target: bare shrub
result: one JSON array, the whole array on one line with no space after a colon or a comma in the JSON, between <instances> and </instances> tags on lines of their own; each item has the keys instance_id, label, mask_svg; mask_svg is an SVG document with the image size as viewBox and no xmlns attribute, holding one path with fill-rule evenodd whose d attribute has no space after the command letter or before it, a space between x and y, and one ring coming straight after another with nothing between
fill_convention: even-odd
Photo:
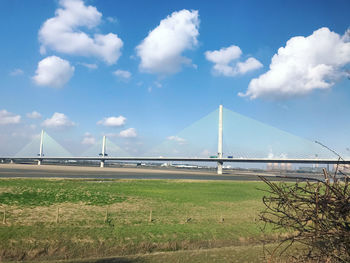
<instances>
[{"instance_id":1,"label":"bare shrub","mask_svg":"<svg viewBox=\"0 0 350 263\"><path fill-rule=\"evenodd\" d=\"M263 177L260 177L269 187L267 191L267 195L262 198L265 205L265 209L260 215L260 219L265 223L265 227L269 226L276 230L287 233L281 237L279 246L272 251L268 251L272 257L277 255L281 255L290 248L297 244L304 249L299 256L294 255L294 260L300 262L350 262L350 191L349 184L350 178L346 175L338 170L332 175L324 169L323 172L326 179L320 180L291 183L274 183Z\"/></svg>"}]
</instances>

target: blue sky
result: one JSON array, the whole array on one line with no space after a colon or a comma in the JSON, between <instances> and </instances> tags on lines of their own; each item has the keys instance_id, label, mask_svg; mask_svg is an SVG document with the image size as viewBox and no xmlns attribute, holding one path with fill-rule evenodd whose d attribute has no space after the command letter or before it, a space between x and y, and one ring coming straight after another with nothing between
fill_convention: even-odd
<instances>
[{"instance_id":1,"label":"blue sky","mask_svg":"<svg viewBox=\"0 0 350 263\"><path fill-rule=\"evenodd\" d=\"M52 1L43 0L33 1L10 0L0 2L0 32L2 32L0 70L0 154L5 155L15 154L43 128L69 150L78 155L98 141L104 133L124 148L138 148L140 153L153 145L173 137L186 127L216 109L221 102L228 109L299 136L312 140L319 140L341 152L349 146L350 84L345 71L350 69L350 36L349 1L111 1L72 0Z\"/></svg>"}]
</instances>

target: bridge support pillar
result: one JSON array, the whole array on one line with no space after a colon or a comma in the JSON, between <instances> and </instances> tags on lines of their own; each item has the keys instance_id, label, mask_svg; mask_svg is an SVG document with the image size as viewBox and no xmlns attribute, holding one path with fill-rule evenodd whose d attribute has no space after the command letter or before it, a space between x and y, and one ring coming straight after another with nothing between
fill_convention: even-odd
<instances>
[{"instance_id":1,"label":"bridge support pillar","mask_svg":"<svg viewBox=\"0 0 350 263\"><path fill-rule=\"evenodd\" d=\"M14 164L14 160L12 158L10 161L10 164Z\"/></svg>"},{"instance_id":2,"label":"bridge support pillar","mask_svg":"<svg viewBox=\"0 0 350 263\"><path fill-rule=\"evenodd\" d=\"M37 163L37 165L41 165L42 164L42 160L40 158Z\"/></svg>"},{"instance_id":3,"label":"bridge support pillar","mask_svg":"<svg viewBox=\"0 0 350 263\"><path fill-rule=\"evenodd\" d=\"M101 160L100 162L100 166L102 169L105 165L105 160Z\"/></svg>"},{"instance_id":4,"label":"bridge support pillar","mask_svg":"<svg viewBox=\"0 0 350 263\"><path fill-rule=\"evenodd\" d=\"M223 167L222 169L223 165L223 162L217 162L217 173L218 175L222 175L223 173Z\"/></svg>"}]
</instances>

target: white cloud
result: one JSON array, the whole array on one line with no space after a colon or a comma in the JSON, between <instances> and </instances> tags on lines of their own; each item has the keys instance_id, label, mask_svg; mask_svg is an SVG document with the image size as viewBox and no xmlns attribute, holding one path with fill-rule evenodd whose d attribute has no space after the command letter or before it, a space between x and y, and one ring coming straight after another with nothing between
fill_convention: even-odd
<instances>
[{"instance_id":1,"label":"white cloud","mask_svg":"<svg viewBox=\"0 0 350 263\"><path fill-rule=\"evenodd\" d=\"M30 113L27 113L26 115L27 117L33 119L38 119L42 117L42 116L39 112L35 111L34 111Z\"/></svg>"},{"instance_id":2,"label":"white cloud","mask_svg":"<svg viewBox=\"0 0 350 263\"><path fill-rule=\"evenodd\" d=\"M132 138L137 137L137 133L135 129L133 128L129 128L125 130L124 130L119 133L119 137L128 138Z\"/></svg>"},{"instance_id":3,"label":"white cloud","mask_svg":"<svg viewBox=\"0 0 350 263\"><path fill-rule=\"evenodd\" d=\"M97 124L109 127L119 127L125 125L126 121L126 118L122 116L115 117L111 116L112 117L107 117L97 122Z\"/></svg>"},{"instance_id":4,"label":"white cloud","mask_svg":"<svg viewBox=\"0 0 350 263\"><path fill-rule=\"evenodd\" d=\"M252 80L249 84L248 89L245 94L239 93L240 96L249 96L252 100L260 97L275 98L284 98L305 95L316 89L327 89L331 88L339 77L346 74L342 68L350 62L350 43L348 39L347 32L343 37L325 27L314 31L312 35L305 37L300 36L294 37L287 41L286 46L279 48L278 52L273 57L271 62L269 71Z\"/></svg>"},{"instance_id":5,"label":"white cloud","mask_svg":"<svg viewBox=\"0 0 350 263\"><path fill-rule=\"evenodd\" d=\"M185 144L186 142L186 140L185 139L178 136L170 136L166 138L168 139L168 140L177 142L177 143L181 144Z\"/></svg>"},{"instance_id":6,"label":"white cloud","mask_svg":"<svg viewBox=\"0 0 350 263\"><path fill-rule=\"evenodd\" d=\"M61 113L55 112L52 117L45 120L42 124L42 126L49 128L63 128L68 127L75 126L75 123L70 120L69 119L65 114Z\"/></svg>"},{"instance_id":7,"label":"white cloud","mask_svg":"<svg viewBox=\"0 0 350 263\"><path fill-rule=\"evenodd\" d=\"M250 57L244 62L238 62L237 65L237 70L238 74L244 74L250 71L252 71L260 68L263 67L263 66L260 61L252 57Z\"/></svg>"},{"instance_id":8,"label":"white cloud","mask_svg":"<svg viewBox=\"0 0 350 263\"><path fill-rule=\"evenodd\" d=\"M16 124L20 123L21 119L21 117L20 115L16 115L4 109L5 110L0 110L0 125Z\"/></svg>"},{"instance_id":9,"label":"white cloud","mask_svg":"<svg viewBox=\"0 0 350 263\"><path fill-rule=\"evenodd\" d=\"M242 51L241 50L238 46L232 45L232 46L224 48L219 49L221 50L210 51L206 51L205 53L206 59L216 64L229 64L232 60L236 60L237 59L242 55Z\"/></svg>"},{"instance_id":10,"label":"white cloud","mask_svg":"<svg viewBox=\"0 0 350 263\"><path fill-rule=\"evenodd\" d=\"M120 78L126 79L124 80L130 79L131 75L132 74L128 71L122 70L117 70L113 72L114 75Z\"/></svg>"},{"instance_id":11,"label":"white cloud","mask_svg":"<svg viewBox=\"0 0 350 263\"><path fill-rule=\"evenodd\" d=\"M17 76L25 74L24 73L24 71L22 69L18 68L16 69L15 69L12 71L10 73L11 76Z\"/></svg>"},{"instance_id":12,"label":"white cloud","mask_svg":"<svg viewBox=\"0 0 350 263\"><path fill-rule=\"evenodd\" d=\"M197 41L199 24L198 11L194 10L190 11L185 9L177 12L174 12L169 16L161 21L159 25L149 33L139 46L136 47L137 55L141 58L140 69L146 72L152 73L169 74L178 72L180 69L182 64L190 64L191 60L181 55L184 51L192 48L197 45Z\"/></svg>"},{"instance_id":13,"label":"white cloud","mask_svg":"<svg viewBox=\"0 0 350 263\"><path fill-rule=\"evenodd\" d=\"M84 134L84 137L81 143L84 145L94 145L96 142L95 138L91 135L93 134L91 134L87 132L87 133Z\"/></svg>"},{"instance_id":14,"label":"white cloud","mask_svg":"<svg viewBox=\"0 0 350 263\"><path fill-rule=\"evenodd\" d=\"M220 50L210 51L205 51L205 56L207 60L214 63L213 69L213 73L219 75L227 76L231 77L244 74L251 71L261 68L263 65L256 59L250 56L245 62L239 62L238 60L242 54L241 50L238 46L232 45L233 46L221 48Z\"/></svg>"},{"instance_id":15,"label":"white cloud","mask_svg":"<svg viewBox=\"0 0 350 263\"><path fill-rule=\"evenodd\" d=\"M93 6L86 6L82 0L59 0L60 8L55 11L55 17L46 20L39 31L39 40L41 44L41 53L45 54L47 47L55 51L67 54L85 56L91 56L99 58L103 60L108 64L115 64L121 54L120 49L122 48L123 44L122 40L115 34L111 33L105 35L97 33L92 37L82 31L84 27L91 30L97 27L101 22L102 14Z\"/></svg>"},{"instance_id":16,"label":"white cloud","mask_svg":"<svg viewBox=\"0 0 350 263\"><path fill-rule=\"evenodd\" d=\"M70 80L74 73L75 67L71 66L69 62L56 56L51 56L42 60L38 63L38 67L36 71L36 74L33 79L37 85L43 86L47 86L57 88L61 88Z\"/></svg>"},{"instance_id":17,"label":"white cloud","mask_svg":"<svg viewBox=\"0 0 350 263\"><path fill-rule=\"evenodd\" d=\"M95 64L84 63L81 62L79 63L78 64L83 66L91 70L94 70L98 68L98 66L99 65Z\"/></svg>"}]
</instances>

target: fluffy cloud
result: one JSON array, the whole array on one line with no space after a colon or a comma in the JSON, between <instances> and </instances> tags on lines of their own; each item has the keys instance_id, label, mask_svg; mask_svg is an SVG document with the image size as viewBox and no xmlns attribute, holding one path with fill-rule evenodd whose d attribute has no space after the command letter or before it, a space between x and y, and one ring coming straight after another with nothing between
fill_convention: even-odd
<instances>
[{"instance_id":1,"label":"fluffy cloud","mask_svg":"<svg viewBox=\"0 0 350 263\"><path fill-rule=\"evenodd\" d=\"M149 33L139 46L136 47L137 53L141 59L140 68L143 71L151 73L169 74L178 72L180 69L182 64L190 64L191 60L181 55L184 51L192 48L197 45L197 41L199 24L198 11L193 10L191 11L185 9L177 12L174 12L169 16L161 21L159 25Z\"/></svg>"},{"instance_id":2,"label":"fluffy cloud","mask_svg":"<svg viewBox=\"0 0 350 263\"><path fill-rule=\"evenodd\" d=\"M71 66L69 62L56 56L51 56L42 60L38 63L38 67L36 71L36 75L32 78L37 85L43 86L47 86L57 88L61 88L70 80L74 73L75 67Z\"/></svg>"},{"instance_id":3,"label":"fluffy cloud","mask_svg":"<svg viewBox=\"0 0 350 263\"><path fill-rule=\"evenodd\" d=\"M69 119L65 114L61 113L55 112L52 117L45 120L42 124L42 126L49 128L63 128L70 127L75 125L75 123L69 120Z\"/></svg>"},{"instance_id":4,"label":"fluffy cloud","mask_svg":"<svg viewBox=\"0 0 350 263\"><path fill-rule=\"evenodd\" d=\"M126 79L124 80L130 79L131 75L132 74L128 71L122 70L117 70L112 73L119 78Z\"/></svg>"},{"instance_id":5,"label":"fluffy cloud","mask_svg":"<svg viewBox=\"0 0 350 263\"><path fill-rule=\"evenodd\" d=\"M42 117L42 116L39 112L35 111L34 111L30 113L27 113L26 115L27 117L33 119L38 119Z\"/></svg>"},{"instance_id":6,"label":"fluffy cloud","mask_svg":"<svg viewBox=\"0 0 350 263\"><path fill-rule=\"evenodd\" d=\"M125 130L124 130L119 133L119 137L128 138L132 138L137 137L137 133L135 129L133 128L129 128Z\"/></svg>"},{"instance_id":7,"label":"fluffy cloud","mask_svg":"<svg viewBox=\"0 0 350 263\"><path fill-rule=\"evenodd\" d=\"M121 54L120 49L122 48L123 44L122 40L115 34L111 33L105 35L97 33L92 37L82 31L82 28L93 29L97 27L101 22L102 15L94 6L86 6L82 0L60 0L59 3L61 7L55 11L55 17L46 20L39 31L39 40L41 44L41 53L45 53L47 48L49 48L55 51L67 54L86 56L93 56L102 59L108 64L112 64L117 61Z\"/></svg>"},{"instance_id":8,"label":"fluffy cloud","mask_svg":"<svg viewBox=\"0 0 350 263\"><path fill-rule=\"evenodd\" d=\"M177 142L177 143L181 144L185 144L186 142L186 140L185 139L178 136L170 136L166 138L168 139L168 140Z\"/></svg>"},{"instance_id":9,"label":"fluffy cloud","mask_svg":"<svg viewBox=\"0 0 350 263\"><path fill-rule=\"evenodd\" d=\"M263 66L260 61L252 57L250 57L244 62L238 62L237 65L236 64L238 74L244 74L250 71L252 71L260 68L263 67Z\"/></svg>"},{"instance_id":10,"label":"fluffy cloud","mask_svg":"<svg viewBox=\"0 0 350 263\"><path fill-rule=\"evenodd\" d=\"M305 95L316 89L327 89L331 88L339 77L345 74L343 67L350 62L350 45L348 32L343 37L325 27L314 31L312 35L305 37L300 36L294 37L287 41L286 46L279 48L278 52L273 57L268 71L257 78L253 79L249 84L248 89L245 94L239 93L240 96L249 96L252 100L260 97L275 98L282 98Z\"/></svg>"},{"instance_id":11,"label":"fluffy cloud","mask_svg":"<svg viewBox=\"0 0 350 263\"><path fill-rule=\"evenodd\" d=\"M236 60L237 59L242 55L242 51L241 50L238 46L232 45L232 46L224 48L219 49L221 50L210 51L206 51L205 54L206 59L216 64L229 64L232 60Z\"/></svg>"},{"instance_id":12,"label":"fluffy cloud","mask_svg":"<svg viewBox=\"0 0 350 263\"><path fill-rule=\"evenodd\" d=\"M107 117L97 122L97 124L109 127L119 127L125 125L126 121L126 118L122 116L115 117L111 116L112 117Z\"/></svg>"},{"instance_id":13,"label":"fluffy cloud","mask_svg":"<svg viewBox=\"0 0 350 263\"><path fill-rule=\"evenodd\" d=\"M238 46L232 45L232 46L219 49L221 50L210 51L206 51L205 56L207 60L214 63L213 70L214 74L232 77L238 75L242 75L248 72L261 68L263 65L256 59L252 57L248 58L245 62L239 62L238 60L242 54L241 50Z\"/></svg>"},{"instance_id":14,"label":"fluffy cloud","mask_svg":"<svg viewBox=\"0 0 350 263\"><path fill-rule=\"evenodd\" d=\"M87 133L84 134L84 137L81 143L84 145L94 145L96 142L95 138L91 135L93 134L91 134L87 132Z\"/></svg>"},{"instance_id":15,"label":"fluffy cloud","mask_svg":"<svg viewBox=\"0 0 350 263\"><path fill-rule=\"evenodd\" d=\"M0 110L0 125L16 124L20 123L21 119L21 117L20 115L16 115L4 109L5 110Z\"/></svg>"}]
</instances>

